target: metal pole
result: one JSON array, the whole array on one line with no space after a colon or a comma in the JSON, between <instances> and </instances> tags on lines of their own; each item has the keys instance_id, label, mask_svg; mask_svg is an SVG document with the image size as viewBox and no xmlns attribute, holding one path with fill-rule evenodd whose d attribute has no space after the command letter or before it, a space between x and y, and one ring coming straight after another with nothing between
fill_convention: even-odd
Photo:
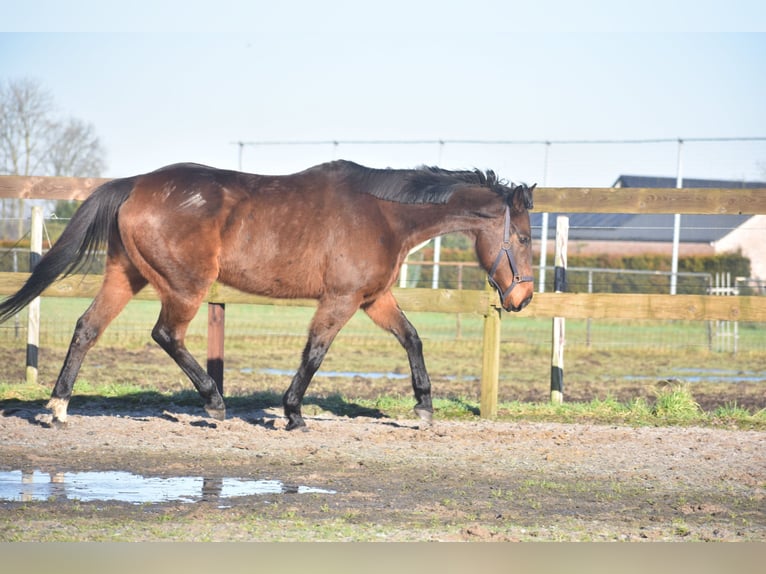
<instances>
[{"instance_id":1,"label":"metal pole","mask_svg":"<svg viewBox=\"0 0 766 574\"><path fill-rule=\"evenodd\" d=\"M432 289L438 289L439 284L440 264L441 236L437 236L434 240L434 261L432 281Z\"/></svg>"},{"instance_id":2,"label":"metal pole","mask_svg":"<svg viewBox=\"0 0 766 574\"><path fill-rule=\"evenodd\" d=\"M407 286L408 269L408 265L405 258L405 263L403 263L400 269L399 282L399 288L406 288Z\"/></svg>"},{"instance_id":3,"label":"metal pole","mask_svg":"<svg viewBox=\"0 0 766 574\"><path fill-rule=\"evenodd\" d=\"M677 282L678 264L681 218L681 214L675 214L674 219L672 253L671 273L670 294L675 295L677 291ZM683 187L682 163L682 152L683 140L679 138L678 143L677 172L676 187L679 189Z\"/></svg>"},{"instance_id":4,"label":"metal pole","mask_svg":"<svg viewBox=\"0 0 766 574\"><path fill-rule=\"evenodd\" d=\"M545 211L542 215L541 227L540 256L539 285L538 289L540 293L545 293L545 269L547 261L547 240L549 220L549 213ZM544 166L542 187L546 187L547 183L547 179L550 142L545 142Z\"/></svg>"},{"instance_id":5,"label":"metal pole","mask_svg":"<svg viewBox=\"0 0 766 574\"><path fill-rule=\"evenodd\" d=\"M441 236L434 238L434 253L433 258L434 262L432 280L432 289L438 289L440 270ZM444 141L440 140L439 143L437 163L437 166L441 165L444 145Z\"/></svg>"}]
</instances>

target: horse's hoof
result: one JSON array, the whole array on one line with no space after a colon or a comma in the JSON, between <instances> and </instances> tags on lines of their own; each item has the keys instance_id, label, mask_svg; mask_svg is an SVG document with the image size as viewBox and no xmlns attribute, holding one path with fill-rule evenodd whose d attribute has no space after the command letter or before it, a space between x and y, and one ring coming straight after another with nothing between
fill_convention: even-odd
<instances>
[{"instance_id":1,"label":"horse's hoof","mask_svg":"<svg viewBox=\"0 0 766 574\"><path fill-rule=\"evenodd\" d=\"M61 398L53 397L46 403L46 408L50 410L52 414L52 419L50 424L52 428L66 428L67 420L67 410L69 401Z\"/></svg>"},{"instance_id":2,"label":"horse's hoof","mask_svg":"<svg viewBox=\"0 0 766 574\"><path fill-rule=\"evenodd\" d=\"M224 421L226 417L226 411L225 407L217 409L210 407L205 407L205 411L207 412L209 416L216 420L220 421Z\"/></svg>"},{"instance_id":3,"label":"horse's hoof","mask_svg":"<svg viewBox=\"0 0 766 574\"><path fill-rule=\"evenodd\" d=\"M308 428L305 422L301 417L296 419L289 419L287 424L285 428L288 431L299 430L303 432L307 432Z\"/></svg>"},{"instance_id":4,"label":"horse's hoof","mask_svg":"<svg viewBox=\"0 0 766 574\"><path fill-rule=\"evenodd\" d=\"M63 430L68 428L68 424L67 421L62 421L58 419L54 418L53 418L50 423L50 427L56 429Z\"/></svg>"},{"instance_id":5,"label":"horse's hoof","mask_svg":"<svg viewBox=\"0 0 766 574\"><path fill-rule=\"evenodd\" d=\"M429 410L414 408L414 411L421 420L422 423L426 426L432 425L433 419L433 412Z\"/></svg>"}]
</instances>

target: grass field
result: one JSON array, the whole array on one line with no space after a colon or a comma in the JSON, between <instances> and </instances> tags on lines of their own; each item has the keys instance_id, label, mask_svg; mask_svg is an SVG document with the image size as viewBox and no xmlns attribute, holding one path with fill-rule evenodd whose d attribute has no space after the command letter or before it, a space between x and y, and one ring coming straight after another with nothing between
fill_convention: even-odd
<instances>
[{"instance_id":1,"label":"grass field","mask_svg":"<svg viewBox=\"0 0 766 574\"><path fill-rule=\"evenodd\" d=\"M556 411L548 404L550 368L550 321L513 315L503 319L499 392L501 416L542 420L583 418L583 407L598 411L608 407L618 420L632 417L625 409L648 410L636 400L655 406L660 388L668 381L684 382L690 398L704 413L761 414L766 406L766 330L739 324L738 353L710 351L706 324L689 322L568 321L565 361L565 398L570 411ZM279 394L285 389L298 362L313 309L300 307L230 305L226 311L225 372L227 396L260 394L262 400L279 404ZM391 336L377 328L363 313L358 313L338 336L306 397L318 406L338 395L377 406L403 412L412 407L406 354ZM173 393L189 393L188 401L198 401L180 370L152 343L150 333L160 306L152 301L135 301L115 320L86 360L74 393L104 392L104 385L116 385L121 393L139 391L132 382L139 380L145 388ZM436 398L446 400L439 409L475 417L480 388L483 317L420 312L407 314L420 332ZM41 398L47 394L62 362L76 320L90 302L85 299L43 299L41 316ZM23 351L27 343L23 317L16 332L12 320L0 327L0 341L6 351L0 383L15 385L24 379ZM206 354L206 308L202 308L189 329L187 345L204 366Z\"/></svg>"}]
</instances>

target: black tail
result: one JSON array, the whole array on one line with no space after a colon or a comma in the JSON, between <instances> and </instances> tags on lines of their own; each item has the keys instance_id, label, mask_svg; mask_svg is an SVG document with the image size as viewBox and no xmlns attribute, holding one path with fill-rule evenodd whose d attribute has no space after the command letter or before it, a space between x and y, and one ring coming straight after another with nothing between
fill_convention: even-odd
<instances>
[{"instance_id":1,"label":"black tail","mask_svg":"<svg viewBox=\"0 0 766 574\"><path fill-rule=\"evenodd\" d=\"M93 259L98 248L106 243L117 223L117 213L132 191L135 179L130 178L110 181L97 188L84 202L76 212L59 239L39 262L29 278L20 290L0 303L0 324L17 313L37 297L59 277L72 274L80 270Z\"/></svg>"}]
</instances>

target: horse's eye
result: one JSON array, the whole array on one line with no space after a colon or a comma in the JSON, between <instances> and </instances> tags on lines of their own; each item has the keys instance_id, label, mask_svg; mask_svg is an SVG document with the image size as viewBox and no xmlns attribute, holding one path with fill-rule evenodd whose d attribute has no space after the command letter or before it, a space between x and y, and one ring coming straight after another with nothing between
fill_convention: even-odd
<instances>
[{"instance_id":1,"label":"horse's eye","mask_svg":"<svg viewBox=\"0 0 766 574\"><path fill-rule=\"evenodd\" d=\"M531 237L524 235L519 235L519 241L521 245L525 246L529 245L531 241Z\"/></svg>"}]
</instances>

